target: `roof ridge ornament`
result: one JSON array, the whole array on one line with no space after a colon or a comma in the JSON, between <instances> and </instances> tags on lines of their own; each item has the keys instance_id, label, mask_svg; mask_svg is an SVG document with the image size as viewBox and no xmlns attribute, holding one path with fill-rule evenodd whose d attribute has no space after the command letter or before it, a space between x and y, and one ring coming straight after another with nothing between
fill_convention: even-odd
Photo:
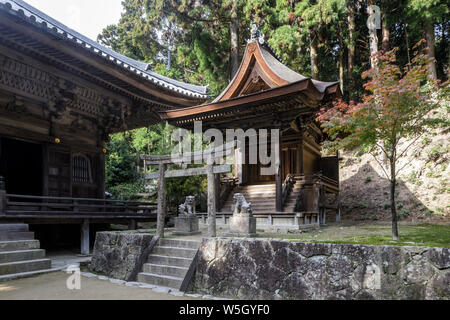
<instances>
[{"instance_id":1,"label":"roof ridge ornament","mask_svg":"<svg viewBox=\"0 0 450 320\"><path fill-rule=\"evenodd\" d=\"M251 29L251 37L248 41L248 43L258 42L260 45L266 47L275 58L279 61L284 64L284 63L281 58L269 44L266 40L264 34L262 34L257 24L253 23L252 22Z\"/></svg>"},{"instance_id":2,"label":"roof ridge ornament","mask_svg":"<svg viewBox=\"0 0 450 320\"><path fill-rule=\"evenodd\" d=\"M261 41L261 37L263 39L263 43L265 42L264 37L261 33L259 28L256 23L252 23L251 26L251 36L248 42L249 43L259 41Z\"/></svg>"}]
</instances>

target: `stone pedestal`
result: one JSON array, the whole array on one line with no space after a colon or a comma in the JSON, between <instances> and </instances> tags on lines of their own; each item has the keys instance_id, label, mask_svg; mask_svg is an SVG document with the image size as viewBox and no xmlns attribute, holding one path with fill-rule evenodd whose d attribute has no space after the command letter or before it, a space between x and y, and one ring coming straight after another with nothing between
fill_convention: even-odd
<instances>
[{"instance_id":1,"label":"stone pedestal","mask_svg":"<svg viewBox=\"0 0 450 320\"><path fill-rule=\"evenodd\" d=\"M230 232L227 236L234 237L257 237L256 230L256 219L252 216L246 215L234 214L230 219L229 224L230 228Z\"/></svg>"},{"instance_id":2,"label":"stone pedestal","mask_svg":"<svg viewBox=\"0 0 450 320\"><path fill-rule=\"evenodd\" d=\"M176 218L175 219L175 229L174 235L193 235L200 234L199 227L199 220L196 216L192 215L188 215L190 216L180 216Z\"/></svg>"}]
</instances>

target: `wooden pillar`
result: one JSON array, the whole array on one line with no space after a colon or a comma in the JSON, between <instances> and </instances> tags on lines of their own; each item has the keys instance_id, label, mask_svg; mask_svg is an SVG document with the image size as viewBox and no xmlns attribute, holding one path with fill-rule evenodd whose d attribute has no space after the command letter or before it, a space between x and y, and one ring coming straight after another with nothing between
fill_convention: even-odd
<instances>
[{"instance_id":1,"label":"wooden pillar","mask_svg":"<svg viewBox=\"0 0 450 320\"><path fill-rule=\"evenodd\" d=\"M220 194L220 174L216 174L215 177L215 199L217 213L221 211Z\"/></svg>"},{"instance_id":2,"label":"wooden pillar","mask_svg":"<svg viewBox=\"0 0 450 320\"><path fill-rule=\"evenodd\" d=\"M49 194L49 156L48 143L44 143L42 147L42 162L43 160L42 167L42 195L44 196L48 196ZM72 181L72 168L70 168L70 173L71 179Z\"/></svg>"},{"instance_id":3,"label":"wooden pillar","mask_svg":"<svg viewBox=\"0 0 450 320\"><path fill-rule=\"evenodd\" d=\"M340 194L338 194L337 207L336 218L336 222L340 222L341 220L341 207Z\"/></svg>"},{"instance_id":4,"label":"wooden pillar","mask_svg":"<svg viewBox=\"0 0 450 320\"><path fill-rule=\"evenodd\" d=\"M280 132L280 138L277 153L278 151L278 155L276 155L276 211L278 212L282 212L283 210L282 195L282 183L283 185L282 176L282 142L281 130Z\"/></svg>"},{"instance_id":5,"label":"wooden pillar","mask_svg":"<svg viewBox=\"0 0 450 320\"><path fill-rule=\"evenodd\" d=\"M6 193L4 179L1 175L0 178L0 216L2 216L6 215Z\"/></svg>"},{"instance_id":6,"label":"wooden pillar","mask_svg":"<svg viewBox=\"0 0 450 320\"><path fill-rule=\"evenodd\" d=\"M213 172L213 165L208 165L207 169L208 191L207 208L208 206L208 237L216 237L216 202L215 198L216 192L215 194L216 187L215 189L216 180L215 176Z\"/></svg>"},{"instance_id":7,"label":"wooden pillar","mask_svg":"<svg viewBox=\"0 0 450 320\"><path fill-rule=\"evenodd\" d=\"M302 175L303 175L304 170L303 167L303 133L301 130L300 135L300 137L297 149L297 174Z\"/></svg>"},{"instance_id":8,"label":"wooden pillar","mask_svg":"<svg viewBox=\"0 0 450 320\"><path fill-rule=\"evenodd\" d=\"M80 250L82 255L89 255L90 251L90 236L89 223L89 219L84 219L82 224L81 225L81 250Z\"/></svg>"},{"instance_id":9,"label":"wooden pillar","mask_svg":"<svg viewBox=\"0 0 450 320\"><path fill-rule=\"evenodd\" d=\"M326 213L326 207L325 209L326 201L326 194L325 187L322 185L320 188L319 207L319 212L320 224L323 225L325 224L326 218L325 219Z\"/></svg>"},{"instance_id":10,"label":"wooden pillar","mask_svg":"<svg viewBox=\"0 0 450 320\"><path fill-rule=\"evenodd\" d=\"M105 179L106 175L105 170L105 155L103 152L99 154L98 159L98 164L99 168L98 173L98 195L99 199L104 199L105 197L105 193L106 189L105 184Z\"/></svg>"},{"instance_id":11,"label":"wooden pillar","mask_svg":"<svg viewBox=\"0 0 450 320\"><path fill-rule=\"evenodd\" d=\"M136 230L137 228L137 224L135 219L133 219L129 221L129 225L128 229L131 230Z\"/></svg>"},{"instance_id":12,"label":"wooden pillar","mask_svg":"<svg viewBox=\"0 0 450 320\"><path fill-rule=\"evenodd\" d=\"M166 182L165 177L166 165L161 163L159 166L159 177L158 188L157 221L157 235L160 239L164 237L165 218L166 210Z\"/></svg>"}]
</instances>

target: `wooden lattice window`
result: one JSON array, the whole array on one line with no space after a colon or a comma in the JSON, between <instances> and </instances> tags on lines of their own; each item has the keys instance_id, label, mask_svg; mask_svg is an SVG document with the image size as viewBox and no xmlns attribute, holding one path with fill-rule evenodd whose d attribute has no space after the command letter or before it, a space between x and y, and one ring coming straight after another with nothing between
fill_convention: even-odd
<instances>
[{"instance_id":1,"label":"wooden lattice window","mask_svg":"<svg viewBox=\"0 0 450 320\"><path fill-rule=\"evenodd\" d=\"M91 170L90 159L86 156L81 154L77 154L73 156L73 182L80 183L89 183L92 181L91 176Z\"/></svg>"}]
</instances>

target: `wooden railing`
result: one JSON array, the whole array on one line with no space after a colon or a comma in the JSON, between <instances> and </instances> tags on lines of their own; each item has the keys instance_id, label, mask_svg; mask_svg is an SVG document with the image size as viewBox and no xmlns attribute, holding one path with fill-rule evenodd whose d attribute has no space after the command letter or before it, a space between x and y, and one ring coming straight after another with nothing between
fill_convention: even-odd
<instances>
[{"instance_id":1,"label":"wooden railing","mask_svg":"<svg viewBox=\"0 0 450 320\"><path fill-rule=\"evenodd\" d=\"M323 215L324 210L328 209L337 210L339 209L339 182L324 176L321 174L315 174L311 175L305 175L295 176L295 181L302 186L302 190L299 193L296 200L296 210L300 212L311 212L320 213ZM332 203L329 203L327 195L334 195L336 200Z\"/></svg>"},{"instance_id":2,"label":"wooden railing","mask_svg":"<svg viewBox=\"0 0 450 320\"><path fill-rule=\"evenodd\" d=\"M291 174L288 174L283 184L282 191L282 201L283 207L292 191L295 184L296 183L295 176Z\"/></svg>"},{"instance_id":3,"label":"wooden railing","mask_svg":"<svg viewBox=\"0 0 450 320\"><path fill-rule=\"evenodd\" d=\"M221 212L226 202L230 195L230 194L236 186L238 181L238 179L232 178L225 178L223 179L222 179L220 184L219 199L219 205L217 209L218 212Z\"/></svg>"},{"instance_id":4,"label":"wooden railing","mask_svg":"<svg viewBox=\"0 0 450 320\"><path fill-rule=\"evenodd\" d=\"M94 217L121 218L146 218L154 215L156 217L156 203L100 199L80 198L56 197L30 196L26 195L6 194L6 204L4 208L4 213L7 217L12 216L55 217L61 216L68 217L81 217L85 218Z\"/></svg>"}]
</instances>

